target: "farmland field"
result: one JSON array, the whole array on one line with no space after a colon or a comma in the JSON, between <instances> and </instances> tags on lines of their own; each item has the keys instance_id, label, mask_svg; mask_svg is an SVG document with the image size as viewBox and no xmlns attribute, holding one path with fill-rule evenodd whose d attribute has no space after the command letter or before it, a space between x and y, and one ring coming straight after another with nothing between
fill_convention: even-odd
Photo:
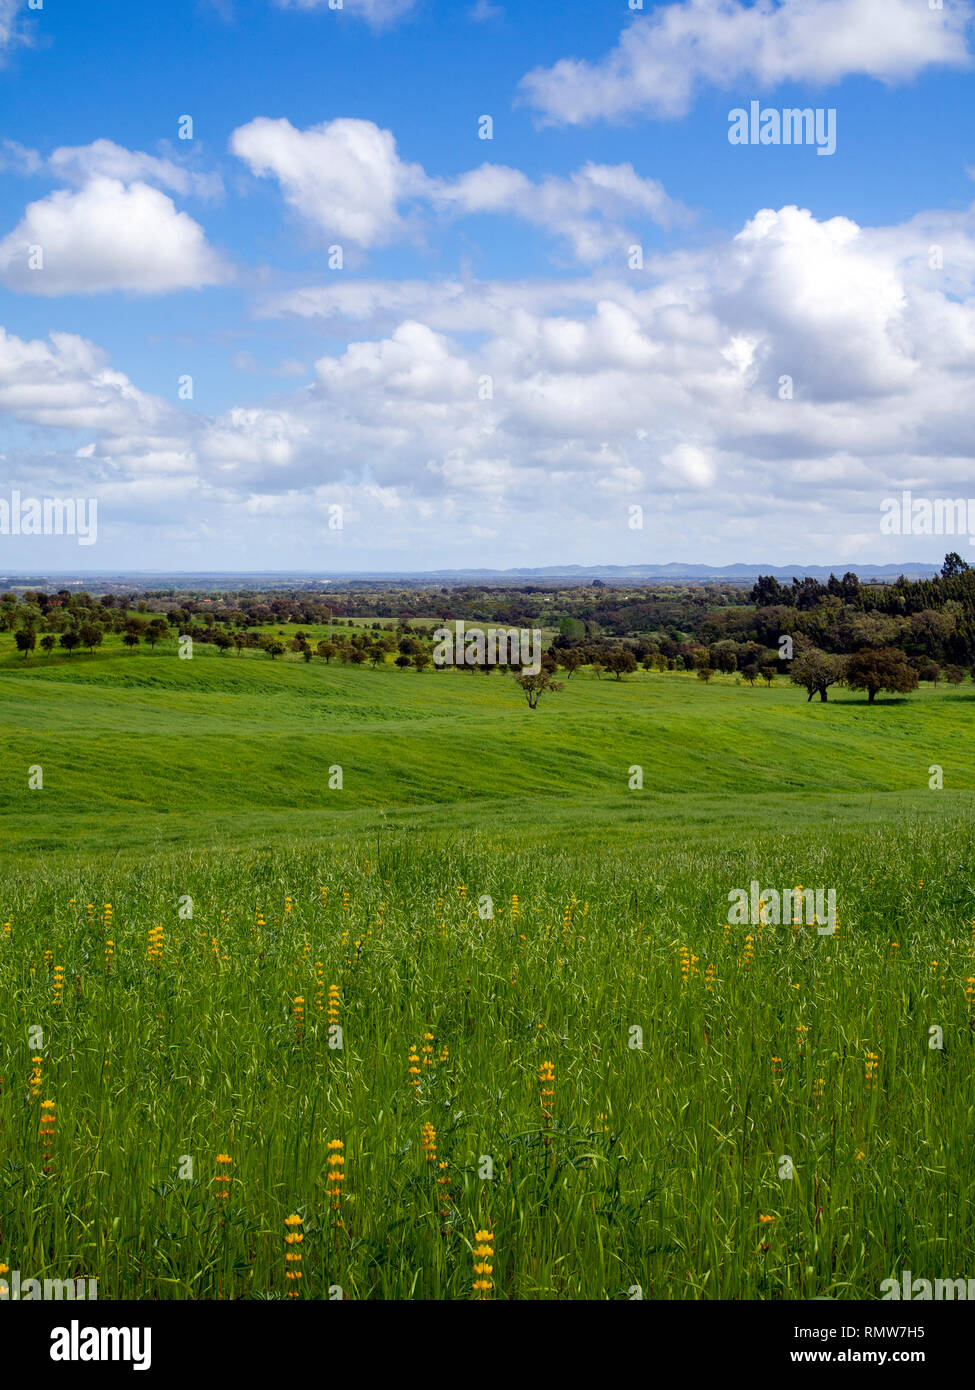
<instances>
[{"instance_id":1,"label":"farmland field","mask_svg":"<svg viewBox=\"0 0 975 1390\"><path fill-rule=\"evenodd\" d=\"M971 1199L975 903L973 695L940 687L874 705L845 692L808 704L802 691L664 673L598 681L582 670L531 712L510 676L359 668L202 651L184 663L174 646L25 661L0 647L0 1135L0 1262L54 1278L97 1274L100 1298L633 1298L873 1298L899 1269L961 1275L975 1268L975 1218ZM729 892L754 882L836 890L836 934L801 923L730 925ZM944 789L928 788L932 765L943 767Z\"/></svg>"}]
</instances>

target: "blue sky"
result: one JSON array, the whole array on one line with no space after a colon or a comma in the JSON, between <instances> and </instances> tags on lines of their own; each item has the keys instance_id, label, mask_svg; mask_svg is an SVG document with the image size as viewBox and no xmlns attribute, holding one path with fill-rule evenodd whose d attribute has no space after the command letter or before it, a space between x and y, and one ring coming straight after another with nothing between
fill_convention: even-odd
<instances>
[{"instance_id":1,"label":"blue sky","mask_svg":"<svg viewBox=\"0 0 975 1390\"><path fill-rule=\"evenodd\" d=\"M948 0L682 0L654 4L380 0L171 0L164 6L0 3L0 325L0 444L5 472L0 493L97 499L98 543L80 548L71 536L0 535L0 571L119 568L361 570L685 560L787 563L934 559L957 542L880 532L881 501L892 495L969 496L975 356L971 6ZM835 110L836 153L820 157L813 145L730 145L729 112L757 100L763 107ZM177 138L188 114L194 138Z\"/></svg>"}]
</instances>

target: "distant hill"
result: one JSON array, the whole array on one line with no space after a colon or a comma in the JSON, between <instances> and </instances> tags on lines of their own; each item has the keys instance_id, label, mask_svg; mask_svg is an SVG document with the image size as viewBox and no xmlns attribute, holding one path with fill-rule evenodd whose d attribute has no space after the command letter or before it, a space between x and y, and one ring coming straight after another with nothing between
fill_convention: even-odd
<instances>
[{"instance_id":1,"label":"distant hill","mask_svg":"<svg viewBox=\"0 0 975 1390\"><path fill-rule=\"evenodd\" d=\"M79 587L111 589L255 589L273 587L316 588L327 586L387 584L393 582L417 586L432 584L457 585L589 584L598 579L604 583L627 584L657 582L748 584L764 573L787 583L794 577L824 580L853 571L861 580L893 581L902 574L911 579L928 578L939 573L940 564L912 562L885 565L847 561L830 565L743 563L715 566L694 562L675 562L660 564L622 565L558 565L497 570L485 568L408 571L404 570L341 572L254 571L250 572L111 572L23 574L0 575L0 589Z\"/></svg>"},{"instance_id":2,"label":"distant hill","mask_svg":"<svg viewBox=\"0 0 975 1390\"><path fill-rule=\"evenodd\" d=\"M760 574L771 575L780 580L809 577L826 580L832 572L839 577L848 572L856 573L863 580L872 578L893 580L902 574L913 579L931 577L939 572L940 565L915 563L880 565L849 563L821 566L799 564L786 566L738 563L717 567L695 562L673 562L657 565L553 566L512 570L449 570L432 572L429 577L436 579L502 579L507 582L523 579L529 581L540 579L551 580L562 579L581 582L597 580L625 582L655 579L706 582L745 582L755 580Z\"/></svg>"}]
</instances>

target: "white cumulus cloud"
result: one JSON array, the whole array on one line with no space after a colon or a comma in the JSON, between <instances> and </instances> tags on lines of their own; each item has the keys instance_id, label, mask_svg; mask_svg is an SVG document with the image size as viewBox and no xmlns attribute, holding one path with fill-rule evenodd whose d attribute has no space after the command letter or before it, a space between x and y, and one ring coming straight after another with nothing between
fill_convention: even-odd
<instances>
[{"instance_id":1,"label":"white cumulus cloud","mask_svg":"<svg viewBox=\"0 0 975 1390\"><path fill-rule=\"evenodd\" d=\"M663 226L687 218L683 207L668 196L659 181L638 175L630 163L610 167L589 162L566 178L548 176L535 183L519 170L485 163L454 180L436 184L435 203L471 214L492 213L514 216L541 227L568 242L579 262L599 261L616 252L622 254L632 238L624 219L638 217Z\"/></svg>"},{"instance_id":2,"label":"white cumulus cloud","mask_svg":"<svg viewBox=\"0 0 975 1390\"><path fill-rule=\"evenodd\" d=\"M0 242L0 278L11 289L40 295L87 294L117 290L149 295L216 284L226 279L228 272L207 242L202 228L160 191L139 181L128 185L117 179L98 175L77 191L61 190L28 205L20 224ZM31 268L31 257L39 268Z\"/></svg>"},{"instance_id":3,"label":"white cumulus cloud","mask_svg":"<svg viewBox=\"0 0 975 1390\"><path fill-rule=\"evenodd\" d=\"M59 178L66 182L83 185L96 177L106 177L129 183L138 180L163 186L183 195L193 193L205 197L214 197L222 191L220 176L192 171L168 158L161 158L139 151L132 151L103 137L85 146L59 147L48 157L47 166Z\"/></svg>"},{"instance_id":4,"label":"white cumulus cloud","mask_svg":"<svg viewBox=\"0 0 975 1390\"><path fill-rule=\"evenodd\" d=\"M786 81L831 84L856 74L891 83L906 80L935 65L969 66L966 32L973 15L969 0L957 0L933 10L922 0L735 0L677 0L636 16L622 33L615 48L597 62L569 57L527 74L520 85L524 98L551 124L579 124L601 119L620 120L641 112L663 119L682 116L689 110L698 91L705 87L727 88L747 81L762 90Z\"/></svg>"},{"instance_id":5,"label":"white cumulus cloud","mask_svg":"<svg viewBox=\"0 0 975 1390\"><path fill-rule=\"evenodd\" d=\"M342 118L301 131L287 120L261 117L232 132L230 150L247 163L255 176L276 178L286 202L320 231L366 248L385 244L407 233L406 205L452 216L495 214L524 220L567 242L578 262L596 261L623 254L633 237L626 224L634 219L664 226L688 219L687 211L668 195L658 180L639 175L630 163L611 166L589 162L567 177L546 176L535 182L514 167L485 163L452 179L434 179L419 165L401 160L393 133L365 120Z\"/></svg>"},{"instance_id":6,"label":"white cumulus cloud","mask_svg":"<svg viewBox=\"0 0 975 1390\"><path fill-rule=\"evenodd\" d=\"M930 544L900 549L879 534L879 501L908 486L918 494L968 495L975 452L975 210L923 213L903 224L873 228L789 206L757 210L735 235L649 260L644 272L518 282L368 281L291 291L276 304L280 315L311 319L305 345L327 319L339 346L318 357L310 384L282 383L279 392L256 400L248 382L241 401L213 417L146 395L92 343L66 333L38 343L0 334L0 413L40 432L31 457L32 475L73 490L80 476L135 528L172 524L178 547L188 543L177 525L191 498L194 522L226 537L221 559L293 565L315 553L323 510L337 501L347 509L341 544L370 556L365 568L397 550L416 565L515 563L516 558L700 558L703 543L717 561L756 557L772 561L930 558ZM627 529L628 508L642 505L646 527L637 537ZM951 275L928 265L931 244L943 246ZM8 478L19 478L17 444L5 449ZM847 538L874 534L877 544L846 550ZM779 394L782 375L793 378L791 398Z\"/></svg>"},{"instance_id":7,"label":"white cumulus cloud","mask_svg":"<svg viewBox=\"0 0 975 1390\"><path fill-rule=\"evenodd\" d=\"M302 131L296 128L285 118L273 119L260 117L234 131L229 145L233 153L246 162L257 177L275 177L288 204L326 234L345 237L364 247L382 245L393 239L401 230L398 203L418 190L425 181L421 168L401 161L393 134L364 119L340 118Z\"/></svg>"}]
</instances>

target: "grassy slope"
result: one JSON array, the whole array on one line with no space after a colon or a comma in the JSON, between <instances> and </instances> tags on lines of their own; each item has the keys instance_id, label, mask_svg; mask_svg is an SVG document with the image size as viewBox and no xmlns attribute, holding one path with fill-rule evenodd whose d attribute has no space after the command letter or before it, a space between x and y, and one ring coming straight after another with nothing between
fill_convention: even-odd
<instances>
[{"instance_id":1,"label":"grassy slope","mask_svg":"<svg viewBox=\"0 0 975 1390\"><path fill-rule=\"evenodd\" d=\"M22 660L5 651L0 657L0 831L5 849L111 851L131 846L189 848L375 832L382 817L416 831L509 829L516 837L630 838L742 837L763 829L840 827L904 817L940 822L969 812L975 783L975 754L969 734L975 694L943 687L868 708L864 699L841 692L825 706L789 686L750 688L727 680L705 687L691 676L641 674L619 682L579 674L531 713L510 677L361 668L219 654L198 644L193 661L180 661L171 642L156 649ZM928 791L928 767L943 765L946 791ZM44 791L27 790L27 768L43 766ZM643 766L644 791L626 787L632 764ZM328 790L329 767L343 767L343 790Z\"/></svg>"},{"instance_id":2,"label":"grassy slope","mask_svg":"<svg viewBox=\"0 0 975 1390\"><path fill-rule=\"evenodd\" d=\"M77 1269L99 1275L101 1297L283 1297L284 1216L304 1213L305 1296L324 1298L335 1281L353 1298L470 1298L470 1234L487 1225L496 1235L495 1298L624 1298L635 1281L652 1297L874 1297L893 1271L962 1275L973 1267L971 1144L973 874L971 696L942 689L868 709L862 699L807 705L802 692L645 675L619 683L576 677L531 714L510 678L328 667L199 651L191 664L166 651L92 657L0 661L0 829L7 871L0 878L0 1124L9 1151L0 1171L0 1253L11 1266L60 1278ZM758 877L765 886L832 885L838 894L841 933L727 927L728 888ZM52 1173L44 1174L24 1021L44 1026L43 1093L58 1106ZM331 1227L325 1142L345 1142L348 1238ZM447 1211L418 1145L422 1121L431 1120L452 1180ZM324 990L337 982L345 1045L333 1053L325 1040ZM430 1033L438 1059L410 1089L407 1050ZM557 1075L551 1131L540 1114L539 1067L551 1058ZM216 1154L232 1153L232 1200L215 1197ZM948 791L927 790L930 763L943 765ZM45 790L26 790L28 765L43 764ZM345 790L327 791L327 767L344 765ZM631 763L643 764L645 790L625 789ZM152 926L165 932L158 964L147 956ZM54 999L53 963L66 970L64 1001ZM480 1179L481 1155L494 1155L497 1180ZM197 1163L193 1182L176 1178L185 1154ZM795 1159L794 1180L778 1180L782 1154ZM480 894L493 894L496 917L479 917ZM931 1024L944 1028L945 1049L930 1049ZM298 1035L294 1000L308 1009Z\"/></svg>"}]
</instances>

